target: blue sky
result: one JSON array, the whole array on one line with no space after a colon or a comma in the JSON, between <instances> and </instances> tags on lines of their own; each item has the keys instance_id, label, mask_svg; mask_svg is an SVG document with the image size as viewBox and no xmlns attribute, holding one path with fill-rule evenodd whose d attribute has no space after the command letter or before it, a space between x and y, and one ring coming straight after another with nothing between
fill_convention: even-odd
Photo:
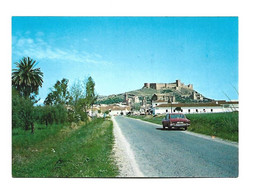
<instances>
[{"instance_id":1,"label":"blue sky","mask_svg":"<svg viewBox=\"0 0 255 195\"><path fill-rule=\"evenodd\" d=\"M65 78L69 79L71 85L78 79L82 80L91 75L96 84L96 92L100 95L107 95L120 93L141 88L145 82L174 82L177 78L186 84L192 83L195 90L210 98L217 99L228 99L225 94L234 100L238 99L238 58L238 17L233 17L12 17L12 68L16 67L14 63L18 61L24 56L29 56L36 60L44 75L44 83L39 92L39 96L43 101L56 81Z\"/></svg>"}]
</instances>

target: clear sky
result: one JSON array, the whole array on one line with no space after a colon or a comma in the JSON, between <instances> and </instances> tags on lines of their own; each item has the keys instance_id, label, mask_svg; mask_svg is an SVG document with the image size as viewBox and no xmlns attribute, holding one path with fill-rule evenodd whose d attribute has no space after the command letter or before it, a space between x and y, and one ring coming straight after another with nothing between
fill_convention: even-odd
<instances>
[{"instance_id":1,"label":"clear sky","mask_svg":"<svg viewBox=\"0 0 255 195\"><path fill-rule=\"evenodd\" d=\"M12 17L12 68L16 67L14 63L18 61L24 56L29 56L38 62L37 68L39 66L44 74L43 86L39 92L39 96L43 101L56 81L65 78L69 79L71 85L76 80L92 76L96 84L96 92L100 95L107 95L120 93L141 88L145 82L153 82L168 83L179 79L186 84L192 83L195 90L212 99L228 99L225 94L232 100L238 100L238 17L233 17Z\"/></svg>"}]
</instances>

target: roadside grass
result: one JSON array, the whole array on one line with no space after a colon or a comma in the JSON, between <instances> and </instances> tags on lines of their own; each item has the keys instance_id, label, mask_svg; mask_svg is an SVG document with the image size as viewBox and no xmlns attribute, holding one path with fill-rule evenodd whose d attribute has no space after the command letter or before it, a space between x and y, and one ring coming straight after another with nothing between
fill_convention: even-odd
<instances>
[{"instance_id":1,"label":"roadside grass","mask_svg":"<svg viewBox=\"0 0 255 195\"><path fill-rule=\"evenodd\" d=\"M162 124L162 120L164 117L163 115L159 115L154 117L151 115L138 115L134 116L133 115L129 116L129 117L142 120L149 122L155 123L156 124L160 124L160 125Z\"/></svg>"},{"instance_id":2,"label":"roadside grass","mask_svg":"<svg viewBox=\"0 0 255 195\"><path fill-rule=\"evenodd\" d=\"M42 125L37 127L33 135L21 129L14 129L12 139L12 173L13 177L116 177L119 172L113 157L112 151L114 139L112 130L113 128L112 120L96 119L85 125L85 124L75 128L71 128L70 126L56 125L46 127Z\"/></svg>"},{"instance_id":3,"label":"roadside grass","mask_svg":"<svg viewBox=\"0 0 255 195\"><path fill-rule=\"evenodd\" d=\"M213 136L232 141L238 142L238 112L225 112L227 113L197 114L190 114L186 115L189 120L191 120L191 124L188 130L193 132L200 133L208 135Z\"/></svg>"},{"instance_id":4,"label":"roadside grass","mask_svg":"<svg viewBox=\"0 0 255 195\"><path fill-rule=\"evenodd\" d=\"M199 133L207 135L214 137L214 136L217 137L228 140L238 142L238 112L227 112L225 113L221 113L199 114L186 114L186 117L191 121L191 125L188 129L188 131ZM144 116L132 116L131 117L158 124L162 124L161 122L164 117L165 116L156 116L154 117L150 115Z\"/></svg>"}]
</instances>

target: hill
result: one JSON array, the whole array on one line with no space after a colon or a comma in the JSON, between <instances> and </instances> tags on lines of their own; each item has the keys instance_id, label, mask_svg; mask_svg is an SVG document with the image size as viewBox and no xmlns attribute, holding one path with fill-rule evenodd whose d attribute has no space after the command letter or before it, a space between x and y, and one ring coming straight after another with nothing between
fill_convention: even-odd
<instances>
[{"instance_id":1,"label":"hill","mask_svg":"<svg viewBox=\"0 0 255 195\"><path fill-rule=\"evenodd\" d=\"M115 94L107 96L99 96L98 101L95 103L100 104L110 104L123 102L125 93L127 93L129 97L136 96L138 96L141 101L145 96L146 98L148 103L150 102L153 95L156 94L170 94L171 96L175 96L175 100L178 102L185 103L198 102L208 102L212 101L212 99L204 97L202 94L192 89L184 88L176 89L170 88L156 89L143 87L143 88L131 91L125 92L119 94ZM198 100L193 98L193 94L201 96L202 98Z\"/></svg>"}]
</instances>

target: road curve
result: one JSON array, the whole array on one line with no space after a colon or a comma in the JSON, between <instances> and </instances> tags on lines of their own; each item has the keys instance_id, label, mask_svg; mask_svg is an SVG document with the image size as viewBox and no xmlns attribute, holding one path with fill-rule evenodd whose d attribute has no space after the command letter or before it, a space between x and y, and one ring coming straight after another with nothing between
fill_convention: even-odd
<instances>
[{"instance_id":1,"label":"road curve","mask_svg":"<svg viewBox=\"0 0 255 195\"><path fill-rule=\"evenodd\" d=\"M238 147L234 144L230 144L220 141L216 141L211 139L207 139L202 136L194 136L191 134L184 131L168 130L162 130L158 125L137 120L121 116L117 116L115 119L125 138L128 142L133 152L137 164L140 170L145 177L238 177Z\"/></svg>"}]
</instances>

